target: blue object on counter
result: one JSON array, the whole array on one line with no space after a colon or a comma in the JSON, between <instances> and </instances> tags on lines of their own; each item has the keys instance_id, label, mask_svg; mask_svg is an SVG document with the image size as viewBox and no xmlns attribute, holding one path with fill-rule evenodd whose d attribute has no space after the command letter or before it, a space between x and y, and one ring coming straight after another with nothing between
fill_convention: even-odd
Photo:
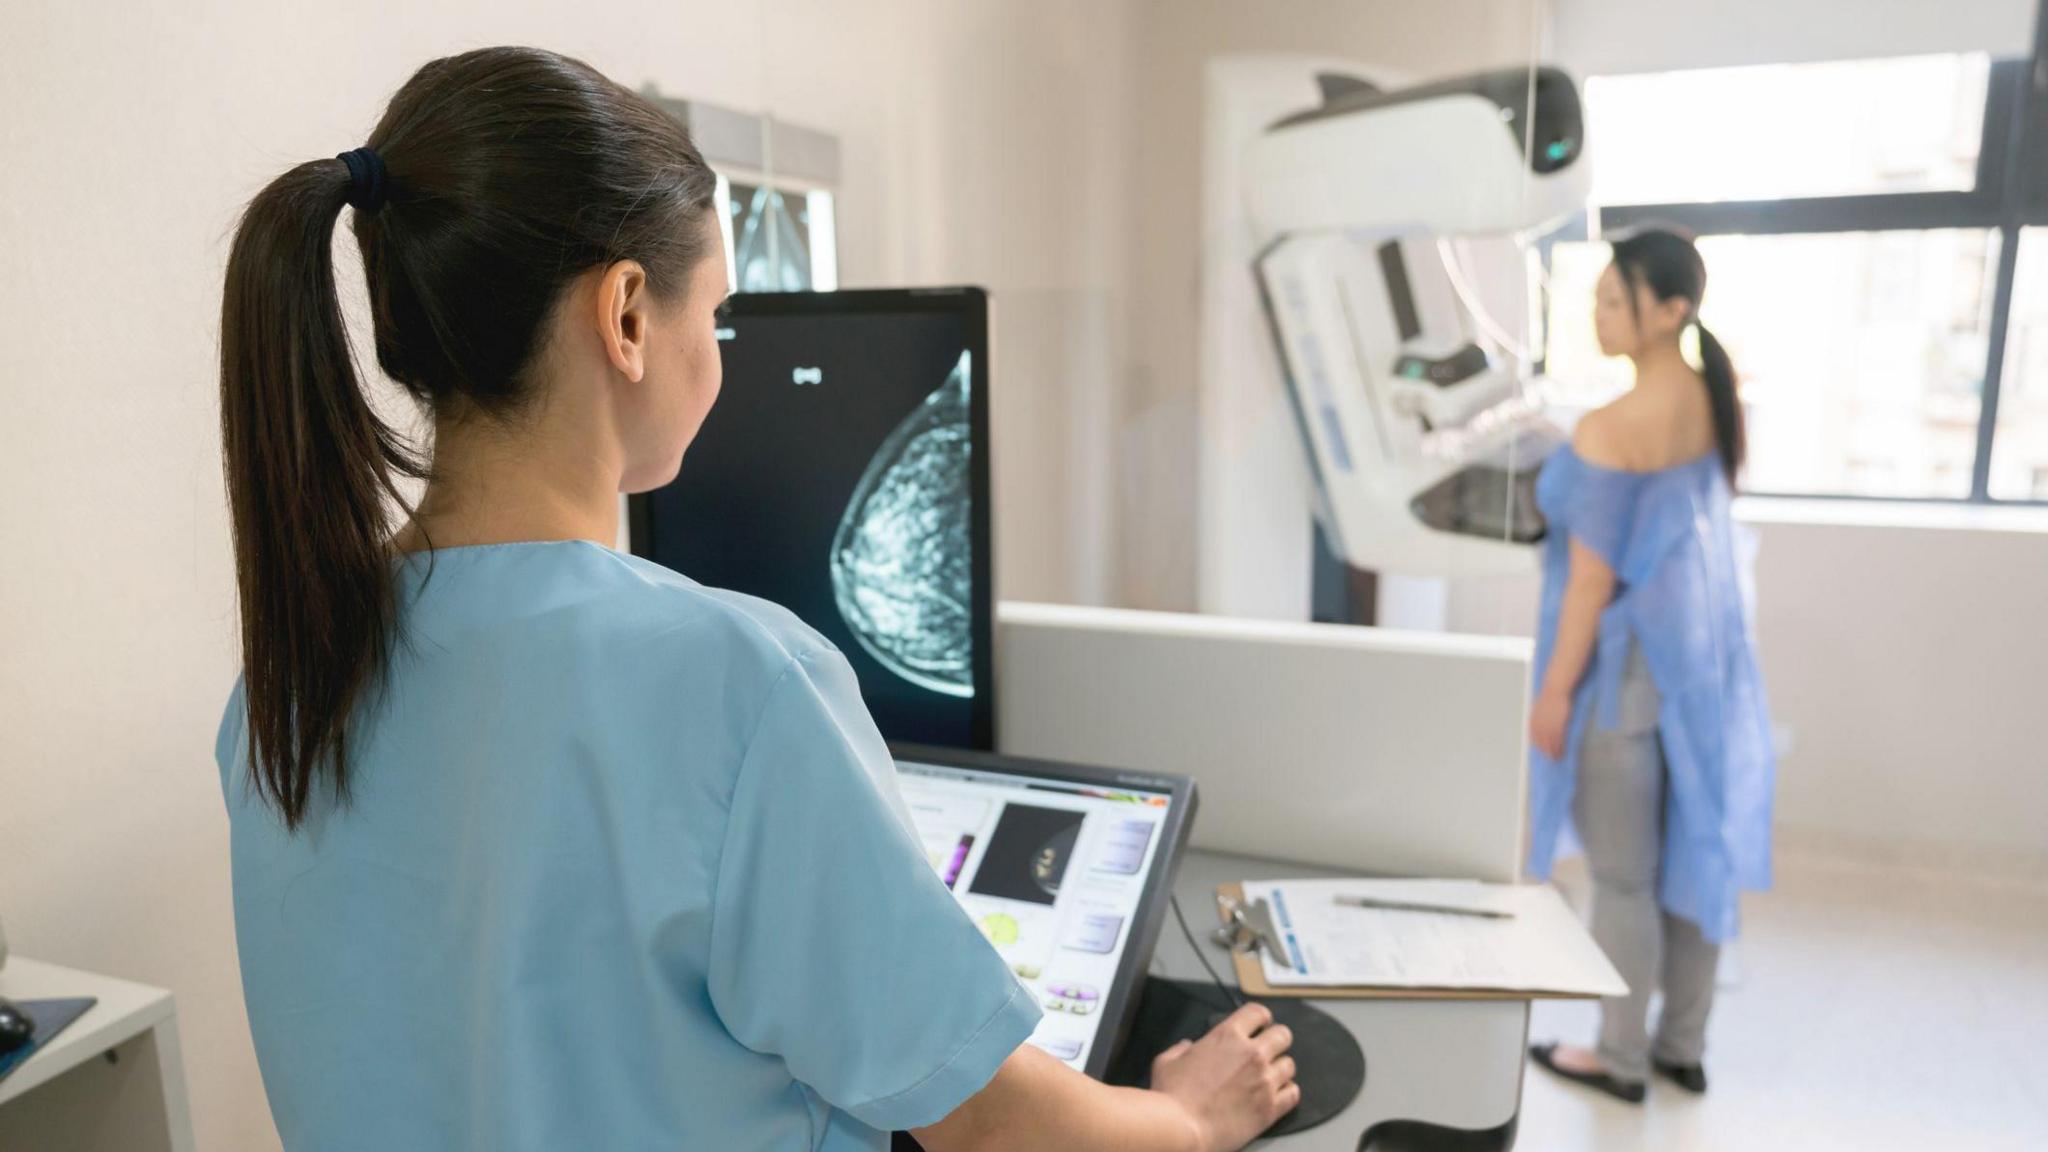
<instances>
[{"instance_id":1,"label":"blue object on counter","mask_svg":"<svg viewBox=\"0 0 2048 1152\"><path fill-rule=\"evenodd\" d=\"M0 1081L4 1081L9 1075L97 1003L96 999L89 997L15 1001L15 1006L32 1020L35 1026L32 1038L25 1046L0 1055Z\"/></svg>"}]
</instances>

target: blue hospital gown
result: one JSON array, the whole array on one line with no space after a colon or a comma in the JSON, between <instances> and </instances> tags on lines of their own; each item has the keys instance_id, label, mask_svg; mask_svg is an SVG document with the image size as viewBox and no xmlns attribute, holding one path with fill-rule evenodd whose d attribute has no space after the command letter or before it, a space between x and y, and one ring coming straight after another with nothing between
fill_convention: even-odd
<instances>
[{"instance_id":1,"label":"blue hospital gown","mask_svg":"<svg viewBox=\"0 0 2048 1152\"><path fill-rule=\"evenodd\" d=\"M273 1115L287 1150L862 1149L887 1147L886 1130L931 1124L979 1090L1033 1029L1041 1012L940 882L908 827L890 758L841 655L787 612L587 542L454 548L398 565L409 642L352 740L352 802L319 806L295 836L247 786L246 718L237 687L216 746L231 822L235 923L249 1019Z\"/></svg>"},{"instance_id":2,"label":"blue hospital gown","mask_svg":"<svg viewBox=\"0 0 2048 1152\"><path fill-rule=\"evenodd\" d=\"M1739 891L1768 888L1771 877L1770 823L1775 770L1771 728L1742 591L1743 566L1730 510L1732 493L1713 454L1657 473L1629 473L1588 464L1567 444L1550 457L1538 479L1536 501L1551 526L1543 556L1543 591L1536 652L1536 678L1540 684L1555 646L1560 609L1569 570L1569 540L1574 538L1601 556L1617 575L1616 594L1600 618L1596 651L1576 692L1565 756L1556 761L1531 748L1531 835L1529 871L1547 879L1562 842L1569 843L1575 772L1588 723L1615 726L1618 695L1631 644L1639 646L1660 695L1658 728L1668 773L1658 891L1661 907L1696 924L1711 941L1725 941L1737 933Z\"/></svg>"}]
</instances>

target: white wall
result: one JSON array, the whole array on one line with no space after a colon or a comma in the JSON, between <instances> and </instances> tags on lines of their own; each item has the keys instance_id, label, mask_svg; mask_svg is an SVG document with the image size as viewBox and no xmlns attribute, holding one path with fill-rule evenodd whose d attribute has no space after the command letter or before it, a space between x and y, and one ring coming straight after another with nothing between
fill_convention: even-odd
<instances>
[{"instance_id":1,"label":"white wall","mask_svg":"<svg viewBox=\"0 0 2048 1152\"><path fill-rule=\"evenodd\" d=\"M1102 512L1122 342L1118 226L1130 9L1078 1L629 0L596 8L537 2L77 4L14 1L0 8L0 430L0 911L17 952L169 986L178 994L200 1146L241 1151L275 1146L247 1036L232 945L223 811L209 749L236 662L231 573L218 454L214 359L221 266L238 205L288 165L358 145L393 88L432 56L503 41L534 43L579 55L625 83L776 114L840 134L845 165L839 230L847 285L979 281L997 298L996 459L1003 592L1044 599L1101 600L1111 589L1110 525Z\"/></svg>"},{"instance_id":2,"label":"white wall","mask_svg":"<svg viewBox=\"0 0 2048 1152\"><path fill-rule=\"evenodd\" d=\"M1790 736L1778 793L1782 842L1912 861L1940 860L2048 874L2048 743L2042 702L2048 698L2048 514L2002 517L1833 509L1755 502L1744 514L1760 534L1758 622L1766 682L1776 721Z\"/></svg>"}]
</instances>

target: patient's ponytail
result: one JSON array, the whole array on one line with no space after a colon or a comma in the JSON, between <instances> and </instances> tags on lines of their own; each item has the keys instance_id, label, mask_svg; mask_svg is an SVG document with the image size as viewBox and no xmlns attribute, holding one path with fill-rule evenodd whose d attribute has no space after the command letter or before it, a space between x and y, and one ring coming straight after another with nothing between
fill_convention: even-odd
<instances>
[{"instance_id":1,"label":"patient's ponytail","mask_svg":"<svg viewBox=\"0 0 2048 1152\"><path fill-rule=\"evenodd\" d=\"M1703 377L1709 394L1718 453L1729 483L1733 484L1745 460L1746 452L1746 431L1732 362L1723 346L1701 323L1696 325Z\"/></svg>"}]
</instances>

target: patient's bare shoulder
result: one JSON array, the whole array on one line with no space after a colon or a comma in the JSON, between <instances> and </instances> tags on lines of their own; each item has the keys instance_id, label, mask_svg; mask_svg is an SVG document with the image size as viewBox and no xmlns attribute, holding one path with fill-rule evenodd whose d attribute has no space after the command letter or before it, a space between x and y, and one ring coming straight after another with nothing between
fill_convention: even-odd
<instances>
[{"instance_id":1,"label":"patient's bare shoulder","mask_svg":"<svg viewBox=\"0 0 2048 1152\"><path fill-rule=\"evenodd\" d=\"M1590 412L1579 421L1572 439L1574 451L1584 461L1599 467L1614 469L1628 469L1627 447L1629 442L1627 414L1610 405Z\"/></svg>"}]
</instances>

